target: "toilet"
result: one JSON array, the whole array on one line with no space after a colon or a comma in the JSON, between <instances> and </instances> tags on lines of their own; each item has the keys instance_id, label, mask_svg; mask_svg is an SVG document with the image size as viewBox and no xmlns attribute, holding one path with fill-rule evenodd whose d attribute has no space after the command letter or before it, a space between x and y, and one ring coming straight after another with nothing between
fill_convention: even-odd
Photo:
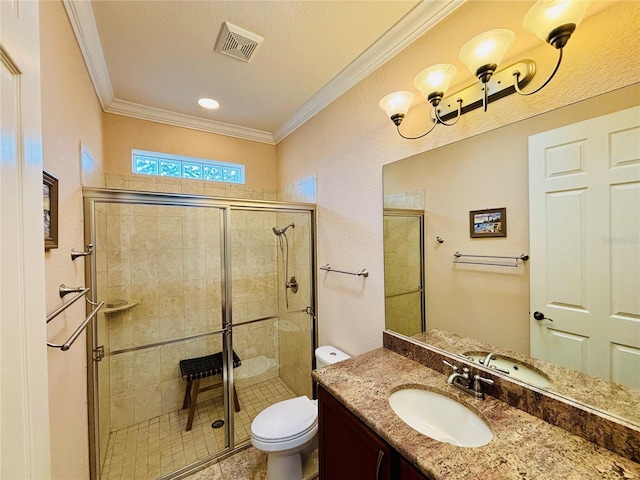
<instances>
[{"instance_id":1,"label":"toilet","mask_svg":"<svg viewBox=\"0 0 640 480\"><path fill-rule=\"evenodd\" d=\"M317 401L304 396L279 402L268 407L257 415L251 425L251 443L256 449L267 453L267 480L301 480L303 475L301 454L304 450L315 448L318 428L318 418ZM347 354L331 346L323 346L316 349L315 354L317 369L350 358Z\"/></svg>"}]
</instances>

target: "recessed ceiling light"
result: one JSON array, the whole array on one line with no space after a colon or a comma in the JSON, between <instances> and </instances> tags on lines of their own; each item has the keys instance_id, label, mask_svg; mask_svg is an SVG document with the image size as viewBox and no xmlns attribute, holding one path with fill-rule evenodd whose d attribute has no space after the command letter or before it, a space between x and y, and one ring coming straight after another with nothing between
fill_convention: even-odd
<instances>
[{"instance_id":1,"label":"recessed ceiling light","mask_svg":"<svg viewBox=\"0 0 640 480\"><path fill-rule=\"evenodd\" d=\"M213 99L207 98L200 98L197 103L202 107L204 108L211 109L216 109L220 106L219 102Z\"/></svg>"}]
</instances>

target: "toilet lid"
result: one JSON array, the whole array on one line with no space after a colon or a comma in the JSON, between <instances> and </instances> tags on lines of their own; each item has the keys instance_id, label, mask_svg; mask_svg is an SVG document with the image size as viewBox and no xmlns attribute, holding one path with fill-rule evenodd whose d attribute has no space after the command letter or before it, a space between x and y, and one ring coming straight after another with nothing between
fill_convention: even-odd
<instances>
[{"instance_id":1,"label":"toilet lid","mask_svg":"<svg viewBox=\"0 0 640 480\"><path fill-rule=\"evenodd\" d=\"M252 423L251 428L252 435L266 441L272 441L283 440L298 436L306 432L317 423L317 405L306 396L299 397L279 402L267 408L256 416Z\"/></svg>"}]
</instances>

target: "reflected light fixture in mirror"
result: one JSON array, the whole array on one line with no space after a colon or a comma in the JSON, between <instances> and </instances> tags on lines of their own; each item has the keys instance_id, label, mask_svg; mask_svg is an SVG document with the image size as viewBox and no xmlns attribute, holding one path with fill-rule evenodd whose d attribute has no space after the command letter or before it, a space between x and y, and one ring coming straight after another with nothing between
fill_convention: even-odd
<instances>
[{"instance_id":1,"label":"reflected light fixture in mirror","mask_svg":"<svg viewBox=\"0 0 640 480\"><path fill-rule=\"evenodd\" d=\"M442 101L446 90L455 76L456 70L453 65L441 64L425 69L416 76L414 84L430 103L433 111L430 115L431 124L425 133L412 137L406 136L400 132L400 125L416 95L409 91L395 92L384 97L379 104L396 126L400 136L407 139L419 139L431 132L438 124L448 126L455 124L461 115L482 105L485 112L489 102L511 94L530 95L539 91L547 85L558 71L562 58L563 48L583 18L590 1L584 0L540 0L529 9L523 20L524 29L533 33L559 51L559 56L556 66L547 80L538 88L529 92L524 92L520 89L527 85L535 75L535 64L530 60L523 60L501 71L496 70L515 38L514 33L506 29L497 29L482 33L469 40L460 50L459 58L479 80L481 87L479 91L475 85L471 85L451 96L457 104L457 115L450 111L444 115L438 107ZM498 81L492 83L493 92L489 92L491 78L514 67L512 71L513 83ZM455 120L451 124L445 121L455 116ZM518 69L522 64L527 72L522 72ZM440 84L434 83L435 79L443 80Z\"/></svg>"}]
</instances>

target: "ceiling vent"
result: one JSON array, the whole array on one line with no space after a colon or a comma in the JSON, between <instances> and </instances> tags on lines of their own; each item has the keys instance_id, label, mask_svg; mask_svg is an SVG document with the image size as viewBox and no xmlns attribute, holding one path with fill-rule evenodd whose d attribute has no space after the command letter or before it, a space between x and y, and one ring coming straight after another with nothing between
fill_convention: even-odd
<instances>
[{"instance_id":1,"label":"ceiling vent","mask_svg":"<svg viewBox=\"0 0 640 480\"><path fill-rule=\"evenodd\" d=\"M224 21L215 48L216 51L239 59L248 62L252 57L260 44L264 39L260 36Z\"/></svg>"}]
</instances>

